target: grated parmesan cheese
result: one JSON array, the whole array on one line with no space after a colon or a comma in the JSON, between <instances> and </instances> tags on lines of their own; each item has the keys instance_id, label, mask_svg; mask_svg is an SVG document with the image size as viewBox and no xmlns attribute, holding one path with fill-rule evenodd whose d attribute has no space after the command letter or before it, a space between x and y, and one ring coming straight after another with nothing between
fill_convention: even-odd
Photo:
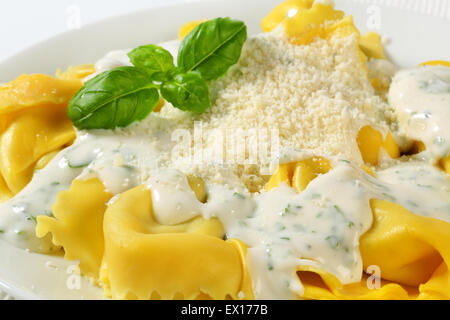
<instances>
[{"instance_id":1,"label":"grated parmesan cheese","mask_svg":"<svg viewBox=\"0 0 450 320\"><path fill-rule=\"evenodd\" d=\"M345 38L334 38L330 41L319 39L308 45L298 46L289 43L278 29L271 33L260 34L249 38L245 45L240 61L225 76L212 84L213 107L207 112L199 116L186 115L179 125L193 130L194 121L202 121L203 136L202 147L206 153L217 147L218 142L210 138L214 130L228 130L228 134L251 128L276 128L279 133L280 150L299 149L310 151L316 154L338 156L362 164L362 160L356 141L357 134L362 126L370 124L383 130L387 129L392 112L382 98L375 93L359 55L357 38L353 36ZM236 174L251 192L260 190L267 181L267 177L260 172L258 165L228 164L224 174ZM217 172L217 166L207 166L214 161L206 159L204 164L182 168L214 182L223 183L225 178ZM180 112L167 104L160 113L165 117L180 116Z\"/></svg>"},{"instance_id":2,"label":"grated parmesan cheese","mask_svg":"<svg viewBox=\"0 0 450 320\"><path fill-rule=\"evenodd\" d=\"M255 192L262 189L275 169L273 160L290 158L290 154L300 151L316 155L341 157L359 164L363 163L356 140L359 129L368 124L384 133L389 129L395 133L395 117L392 109L374 89L369 79L374 76L390 81L392 67L376 61L369 62L369 74L360 57L358 40L356 35L328 40L318 38L308 45L299 46L290 43L281 27L271 32L251 36L246 42L239 62L229 70L226 75L210 84L213 105L210 110L200 115L184 112L166 103L159 113L153 113L145 120L122 130L122 134L137 136L145 135L150 141L157 131L163 131L168 142L154 141L158 144L168 145L176 130L183 129L188 132L191 140L188 144L197 154L190 157L190 161L165 154L158 155L160 166L172 168L201 177L208 183L216 183ZM258 136L256 140L243 139L242 135L252 130L265 130L266 135ZM124 50L121 55L114 52L113 60L128 65L129 61ZM161 44L175 53L179 41ZM247 161L250 156L250 149L257 150L257 161ZM201 135L196 131L201 126ZM197 159L199 152L202 158Z\"/></svg>"}]
</instances>

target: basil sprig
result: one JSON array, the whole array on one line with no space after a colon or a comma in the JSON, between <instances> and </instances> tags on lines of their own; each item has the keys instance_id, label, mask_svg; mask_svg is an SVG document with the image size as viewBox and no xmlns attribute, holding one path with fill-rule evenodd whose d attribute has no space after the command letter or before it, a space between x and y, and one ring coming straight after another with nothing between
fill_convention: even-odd
<instances>
[{"instance_id":1,"label":"basil sprig","mask_svg":"<svg viewBox=\"0 0 450 320\"><path fill-rule=\"evenodd\" d=\"M80 129L112 129L116 127L124 127L135 121L145 119L158 103L159 97L157 88L153 83L148 81L148 76L146 72L134 67L118 67L99 75L86 83L76 95L72 99L69 104L67 112L74 125Z\"/></svg>"},{"instance_id":2,"label":"basil sprig","mask_svg":"<svg viewBox=\"0 0 450 320\"><path fill-rule=\"evenodd\" d=\"M161 86L161 93L164 98L178 108L185 111L195 112L200 113L205 111L205 108L209 108L210 104L209 88L206 82L198 72L188 72L186 73L179 73L172 77L167 81L163 82Z\"/></svg>"},{"instance_id":3,"label":"basil sprig","mask_svg":"<svg viewBox=\"0 0 450 320\"><path fill-rule=\"evenodd\" d=\"M238 62L240 57L243 45L247 37L247 30L246 26L242 21L232 20L228 18L218 18L201 24L192 30L183 40L179 51L178 60L178 66L187 71L199 71L205 80L210 80L216 79L225 74L230 67Z\"/></svg>"},{"instance_id":4,"label":"basil sprig","mask_svg":"<svg viewBox=\"0 0 450 320\"><path fill-rule=\"evenodd\" d=\"M174 63L174 59L170 52L160 47L155 45L149 44L150 45L142 46L138 47L131 51L128 55L132 64L137 67L146 70L153 79L162 81L166 79L167 72L171 70L175 67Z\"/></svg>"},{"instance_id":5,"label":"basil sprig","mask_svg":"<svg viewBox=\"0 0 450 320\"><path fill-rule=\"evenodd\" d=\"M211 105L208 82L224 75L230 67L239 61L244 43L247 37L247 28L243 22L226 18L219 18L202 23L198 26L182 41L178 56L178 66L174 66L174 57L166 50L153 44L137 47L128 54L131 62L134 66L117 68L104 72L90 80L77 92L68 105L67 114L77 128L82 129L113 129L119 127L125 127L136 121L144 119L156 106L161 95L175 107L185 111L201 113L207 110Z\"/></svg>"}]
</instances>

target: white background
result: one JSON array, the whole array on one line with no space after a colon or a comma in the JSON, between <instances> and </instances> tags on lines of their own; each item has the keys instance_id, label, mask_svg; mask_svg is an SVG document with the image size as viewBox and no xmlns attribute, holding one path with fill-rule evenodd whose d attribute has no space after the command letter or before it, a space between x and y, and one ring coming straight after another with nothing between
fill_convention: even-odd
<instances>
[{"instance_id":1,"label":"white background","mask_svg":"<svg viewBox=\"0 0 450 320\"><path fill-rule=\"evenodd\" d=\"M81 25L93 22L107 17L120 15L161 4L193 1L191 0L0 0L0 61L26 48L31 45L54 35L75 27L78 20ZM79 11L79 19L75 17Z\"/></svg>"}]
</instances>

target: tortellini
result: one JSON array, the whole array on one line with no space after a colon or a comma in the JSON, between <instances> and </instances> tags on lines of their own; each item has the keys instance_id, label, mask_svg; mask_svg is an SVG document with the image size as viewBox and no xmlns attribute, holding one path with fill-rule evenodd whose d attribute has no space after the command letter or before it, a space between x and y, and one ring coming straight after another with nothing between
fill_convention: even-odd
<instances>
[{"instance_id":1,"label":"tortellini","mask_svg":"<svg viewBox=\"0 0 450 320\"><path fill-rule=\"evenodd\" d=\"M355 35L360 42L361 37L359 32L354 24L352 15L346 16L343 11L335 10L332 5L317 3L311 0L292 0L284 2L276 7L262 22L262 28L264 32L268 32L272 31L282 24L290 42L297 45L307 45L317 38L328 39L335 37L345 37ZM371 42L372 38L370 35L364 39L362 48L356 48L360 56L363 68L367 71L366 63L368 57L371 58L372 50L360 50L363 49L378 47ZM369 56L365 56L364 52L368 52Z\"/></svg>"},{"instance_id":2,"label":"tortellini","mask_svg":"<svg viewBox=\"0 0 450 320\"><path fill-rule=\"evenodd\" d=\"M263 31L268 32L272 31L282 23L291 42L301 46L309 43L317 37L326 39L335 35L344 36L355 33L359 33L353 23L351 16L344 18L345 14L341 11L335 10L332 6L323 4L308 0L298 0L294 1L288 1L281 4L274 9L267 17L263 19L262 24Z\"/></svg>"},{"instance_id":3,"label":"tortellini","mask_svg":"<svg viewBox=\"0 0 450 320\"><path fill-rule=\"evenodd\" d=\"M450 224L437 219L415 215L399 205L383 200L372 199L371 204L374 220L371 229L360 237L360 250L365 268L375 265L380 267L382 277L381 288L376 290L368 289L366 275L360 283L342 286L334 276L326 272L309 267L302 267L298 269L298 274L305 288L304 298L317 299L450 299L450 274L448 270L450 263ZM323 174L330 168L328 160L317 157L294 163L281 165L278 170L268 183L267 189L271 189L277 186L282 182L286 182L300 192L319 174Z\"/></svg>"},{"instance_id":4,"label":"tortellini","mask_svg":"<svg viewBox=\"0 0 450 320\"><path fill-rule=\"evenodd\" d=\"M37 217L36 235L41 238L45 236L50 232L52 235L52 240L55 245L64 247L65 253L65 258L69 260L79 260L81 269L85 275L89 277L98 278L99 272L104 250L103 231L103 216L106 209L107 202L111 199L112 195L106 191L102 182L95 178L87 180L74 180L70 189L59 193L56 201L52 208L54 218L42 215Z\"/></svg>"},{"instance_id":5,"label":"tortellini","mask_svg":"<svg viewBox=\"0 0 450 320\"><path fill-rule=\"evenodd\" d=\"M55 217L38 217L37 234L41 238L48 233L52 234L54 244L64 247L67 260L80 260L80 268L83 274L90 277L105 289L105 294L115 299L224 299L253 298L246 262L246 246L238 240L223 240L224 232L222 224L215 218L208 220L201 217L173 226L160 225L154 218L152 208L151 191L144 186L129 190L112 200L110 195L100 181L95 178L86 181L75 180L69 190L60 193L56 202L52 208ZM112 202L107 206L108 201Z\"/></svg>"},{"instance_id":6,"label":"tortellini","mask_svg":"<svg viewBox=\"0 0 450 320\"><path fill-rule=\"evenodd\" d=\"M73 95L78 91L82 84L78 72L75 76L72 70L59 79L40 74L24 75L9 83L0 86L0 201L4 201L16 194L31 180L34 170L44 167L58 151L72 143L76 136L75 131L70 120L66 114L66 107ZM92 69L81 73L85 75L92 71Z\"/></svg>"},{"instance_id":7,"label":"tortellini","mask_svg":"<svg viewBox=\"0 0 450 320\"><path fill-rule=\"evenodd\" d=\"M400 157L400 150L395 140L390 132L387 133L385 138L383 138L382 134L378 131L374 129L370 126L366 126L361 128L356 139L363 161L367 164L375 166L379 164L381 150L384 150L391 158L395 159Z\"/></svg>"},{"instance_id":8,"label":"tortellini","mask_svg":"<svg viewBox=\"0 0 450 320\"><path fill-rule=\"evenodd\" d=\"M222 240L223 231L220 223L217 219L206 220L200 218L175 226L161 226L153 218L150 191L144 187L138 187L122 194L105 212L104 228L105 236L105 249L104 262L107 267L107 278L113 297L119 299L136 298L149 300L154 292L162 299L182 298L193 299L202 294L215 299L238 298L239 292L243 290L242 286L244 272L242 251L236 249L243 245L235 240Z\"/></svg>"}]
</instances>

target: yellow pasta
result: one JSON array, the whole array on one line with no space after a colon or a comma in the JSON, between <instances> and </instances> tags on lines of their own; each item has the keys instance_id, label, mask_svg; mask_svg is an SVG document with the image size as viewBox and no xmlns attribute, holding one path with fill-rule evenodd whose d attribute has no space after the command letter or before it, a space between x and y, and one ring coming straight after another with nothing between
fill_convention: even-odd
<instances>
[{"instance_id":1,"label":"yellow pasta","mask_svg":"<svg viewBox=\"0 0 450 320\"><path fill-rule=\"evenodd\" d=\"M155 221L152 211L150 190L140 187L124 192L106 211L106 204L112 196L106 192L102 183L95 178L84 181L75 180L70 190L60 193L53 209L54 217L39 216L36 232L39 238L51 233L53 237L53 244L64 247L66 260L79 260L82 273L97 280L105 289L105 294L117 299L181 298L190 299L205 297L217 299L233 298L237 300L239 292L244 292L247 299L252 297L251 286L245 258L246 246L238 240L222 240L224 233L222 225L217 219L206 220L200 217L179 225L171 226L161 225Z\"/></svg>"},{"instance_id":2,"label":"yellow pasta","mask_svg":"<svg viewBox=\"0 0 450 320\"><path fill-rule=\"evenodd\" d=\"M369 32L363 36L361 36L360 41L360 46L365 55L369 58L380 59L385 59L384 49L383 48L380 35L374 32Z\"/></svg>"},{"instance_id":3,"label":"yellow pasta","mask_svg":"<svg viewBox=\"0 0 450 320\"><path fill-rule=\"evenodd\" d=\"M76 136L72 123L66 115L66 107L71 98L82 86L81 79L95 71L93 65L83 65L69 68L65 73L58 72L58 79L43 74L22 75L15 80L0 87L0 201L4 201L16 194L31 180L35 169L41 169L64 147L71 144Z\"/></svg>"},{"instance_id":4,"label":"yellow pasta","mask_svg":"<svg viewBox=\"0 0 450 320\"><path fill-rule=\"evenodd\" d=\"M329 39L333 37L346 37L354 34L358 39L359 43L361 60L364 68L368 58L385 59L384 51L381 42L381 37L376 33L370 32L362 37L354 24L352 16L345 16L344 12L334 9L333 6L317 3L311 0L292 0L286 1L274 8L270 14L263 19L262 24L262 28L264 32L270 32L282 24L288 36L289 41L298 45L304 45L308 44L318 37L325 39Z\"/></svg>"},{"instance_id":5,"label":"yellow pasta","mask_svg":"<svg viewBox=\"0 0 450 320\"><path fill-rule=\"evenodd\" d=\"M327 272L309 267L302 267L298 269L300 278L305 287L304 298L319 299L450 299L450 276L448 269L450 262L450 224L440 220L416 215L396 204L385 201L375 199L370 202L375 219L371 229L360 238L360 250L365 268L375 264L380 268L383 281L380 289L374 290L368 289L366 276L360 283L342 286L334 276ZM295 190L300 191L319 174L323 173L326 167L310 165L313 159L308 159L297 163L293 163L281 166L269 182L268 189L275 187L277 183L284 181L293 186L301 185ZM295 174L289 174L296 167L302 170L295 170Z\"/></svg>"},{"instance_id":6,"label":"yellow pasta","mask_svg":"<svg viewBox=\"0 0 450 320\"><path fill-rule=\"evenodd\" d=\"M359 132L357 137L357 141L360 152L364 162L371 165L378 165L381 148L385 150L391 158L400 158L400 150L391 133L389 132L384 139L381 133L369 126L364 126Z\"/></svg>"},{"instance_id":7,"label":"yellow pasta","mask_svg":"<svg viewBox=\"0 0 450 320\"><path fill-rule=\"evenodd\" d=\"M400 199L404 185L419 177L436 172L430 185L420 185L410 193L434 197L446 205L446 194L434 186L447 186L446 176L437 167L450 174L450 156L434 159L433 165L416 165L400 159L400 147L394 137L394 118L391 132L384 125L385 135L374 121L370 126L364 111L373 109L375 114L386 105L373 89L385 92L388 88L387 81L366 78L367 60L386 59L380 36L372 31L361 37L352 17L322 2L310 0L288 0L276 7L262 22L263 32L271 32L282 26L288 39L284 43L267 34L256 40L259 50L283 51L285 45L292 51L318 52L309 50L324 43L319 52L327 52L328 43L339 47L349 36L353 42L344 51L351 59L334 54L323 64L292 68L294 58L276 57L273 70L302 69L304 73L292 75L292 82L311 81L312 91L287 85L278 87L274 79L286 77L263 68L250 68L248 52L222 83L217 79L217 87L232 102L222 108L223 114L208 118L211 114L189 117L175 112L160 98L152 124L145 123L115 130L76 130L67 115L68 103L82 85L82 80L97 70L93 64L73 66L53 77L39 74L23 75L0 88L0 203L12 198L30 182L36 170L43 170L58 153L62 152L58 170L41 172L37 175L56 172L56 181L30 196L29 211L22 210L23 225L15 224L0 233L10 235L17 225L25 231L36 231L36 241L51 241L67 260L78 261L81 273L102 289L107 298L135 300L162 299L250 299L282 296L287 298L356 300L361 299L450 299L450 222L413 213L413 207L422 209L414 197ZM174 147L163 139L177 129L195 127L195 119L210 119L211 125L235 123L240 115L250 124L262 122L267 126L285 125L293 130L280 130L278 142L282 141L280 159L306 151L321 154L298 161L280 164L274 174L267 177L251 166L228 164L215 172L198 167L186 175L182 166L162 153ZM297 105L319 115L307 123L301 116L295 118L305 129L305 136L290 140L286 137L303 129L277 116L268 105L266 109L255 88L274 86L280 91L280 105L291 103L292 111ZM229 81L246 79L243 74L256 72L255 87L229 88ZM324 131L341 121L331 134L336 134L334 148L322 148ZM205 19L187 23L179 29L179 40L183 39ZM55 203L33 206L34 196L42 194L43 189ZM425 143L414 141L410 154L425 151ZM446 214L447 207L430 205L418 213L427 214L435 208ZM315 139L311 147L296 148L300 139ZM393 180L381 183L383 175L393 174L390 169L401 171ZM248 99L260 109L240 108ZM423 64L450 66L446 61L429 61ZM243 177L262 182L249 187ZM15 211L14 203L10 207L4 209L7 215ZM67 150L80 132L75 146ZM328 79L343 79L338 85ZM354 84L348 79L355 76L358 83ZM356 162L369 176L356 168ZM343 201L356 201L350 207ZM355 138L354 127L361 128ZM266 47L264 41L275 41ZM355 139L359 150L355 152Z\"/></svg>"},{"instance_id":8,"label":"yellow pasta","mask_svg":"<svg viewBox=\"0 0 450 320\"><path fill-rule=\"evenodd\" d=\"M82 80L86 77L92 74L96 71L95 66L92 64L82 64L84 65L73 66L69 67L66 71L62 72L58 70L56 75L58 79L67 80Z\"/></svg>"},{"instance_id":9,"label":"yellow pasta","mask_svg":"<svg viewBox=\"0 0 450 320\"><path fill-rule=\"evenodd\" d=\"M289 0L283 2L275 7L262 21L262 28L264 32L268 32L272 31L279 26L279 25L286 17L290 9L292 13L296 13L296 11L301 10L310 9L315 1L312 0Z\"/></svg>"},{"instance_id":10,"label":"yellow pasta","mask_svg":"<svg viewBox=\"0 0 450 320\"><path fill-rule=\"evenodd\" d=\"M37 236L41 238L50 233L52 234L52 240L55 245L64 247L65 253L65 258L69 260L79 260L81 272L89 277L98 278L104 249L103 232L103 216L106 209L106 203L111 199L112 195L105 191L105 188L99 180L94 178L85 181L81 180L75 180L69 190L59 193L56 203L52 206L52 210L54 217L42 216L37 217L37 222L36 232Z\"/></svg>"},{"instance_id":11,"label":"yellow pasta","mask_svg":"<svg viewBox=\"0 0 450 320\"><path fill-rule=\"evenodd\" d=\"M429 279L434 277L433 275L442 263L448 268L450 264L450 240L448 236L450 229L450 224L440 220L416 215L396 204L379 200L372 200L371 206L375 218L371 230L362 236L360 240L361 252L365 266L378 265L381 269L382 278L401 284L418 288L420 293L424 292L421 284L426 284ZM441 289L446 289L438 293L450 297L450 277L448 273Z\"/></svg>"},{"instance_id":12,"label":"yellow pasta","mask_svg":"<svg viewBox=\"0 0 450 320\"><path fill-rule=\"evenodd\" d=\"M313 158L304 160L297 163L293 176L292 187L298 192L305 190L310 181L311 181L319 175L327 173L331 169L331 165L328 160L321 157L315 157Z\"/></svg>"},{"instance_id":13,"label":"yellow pasta","mask_svg":"<svg viewBox=\"0 0 450 320\"><path fill-rule=\"evenodd\" d=\"M430 61L422 63L421 66L427 65L432 66L445 66L450 67L450 61L438 60L432 60L434 61Z\"/></svg>"},{"instance_id":14,"label":"yellow pasta","mask_svg":"<svg viewBox=\"0 0 450 320\"><path fill-rule=\"evenodd\" d=\"M44 108L31 108L20 111L10 115L3 115L4 118L8 117L10 125L0 134L0 171L9 189L15 194L21 190L31 179L36 163L41 157L70 143L75 139L75 133L70 122L67 118L64 108L42 107Z\"/></svg>"},{"instance_id":15,"label":"yellow pasta","mask_svg":"<svg viewBox=\"0 0 450 320\"><path fill-rule=\"evenodd\" d=\"M0 87L0 115L8 114L25 109L30 108L48 106L55 108L59 106L65 106L72 97L81 87L81 80L61 80L42 74L33 74L31 75L22 75L15 80Z\"/></svg>"},{"instance_id":16,"label":"yellow pasta","mask_svg":"<svg viewBox=\"0 0 450 320\"><path fill-rule=\"evenodd\" d=\"M3 177L1 175L0 177L0 203L4 202L8 200L12 197L13 197L13 194L8 187Z\"/></svg>"},{"instance_id":17,"label":"yellow pasta","mask_svg":"<svg viewBox=\"0 0 450 320\"><path fill-rule=\"evenodd\" d=\"M205 184L203 180L199 177L192 175L188 175L187 178L190 188L193 190L196 197L200 202L205 203L207 199L207 193Z\"/></svg>"},{"instance_id":18,"label":"yellow pasta","mask_svg":"<svg viewBox=\"0 0 450 320\"><path fill-rule=\"evenodd\" d=\"M344 14L342 11L334 10L331 6L319 4L314 4L311 8L305 9L298 9L297 13L291 17L283 18L282 22L290 41L298 45L304 45L310 43L314 38L318 37L326 39L334 35L343 36L348 35L354 32L359 33L353 25L351 17L344 18Z\"/></svg>"},{"instance_id":19,"label":"yellow pasta","mask_svg":"<svg viewBox=\"0 0 450 320\"><path fill-rule=\"evenodd\" d=\"M178 37L181 41L186 36L196 27L200 24L208 20L194 20L196 21L191 21L181 26L178 33Z\"/></svg>"},{"instance_id":20,"label":"yellow pasta","mask_svg":"<svg viewBox=\"0 0 450 320\"><path fill-rule=\"evenodd\" d=\"M446 156L448 157L441 159L439 163L443 170L448 174L450 174L450 156Z\"/></svg>"},{"instance_id":21,"label":"yellow pasta","mask_svg":"<svg viewBox=\"0 0 450 320\"><path fill-rule=\"evenodd\" d=\"M173 299L176 292L186 299L192 299L203 293L214 299L237 298L238 293L242 290L241 285L243 281L242 258L233 244L218 237L220 223L216 220L205 221L201 218L176 226L167 226L159 225L152 216L150 191L142 187L125 192L106 212L104 224L105 240L105 252L104 261L107 266L107 276L113 298L120 299L127 299L132 298L149 299L154 291L163 299Z\"/></svg>"}]
</instances>

